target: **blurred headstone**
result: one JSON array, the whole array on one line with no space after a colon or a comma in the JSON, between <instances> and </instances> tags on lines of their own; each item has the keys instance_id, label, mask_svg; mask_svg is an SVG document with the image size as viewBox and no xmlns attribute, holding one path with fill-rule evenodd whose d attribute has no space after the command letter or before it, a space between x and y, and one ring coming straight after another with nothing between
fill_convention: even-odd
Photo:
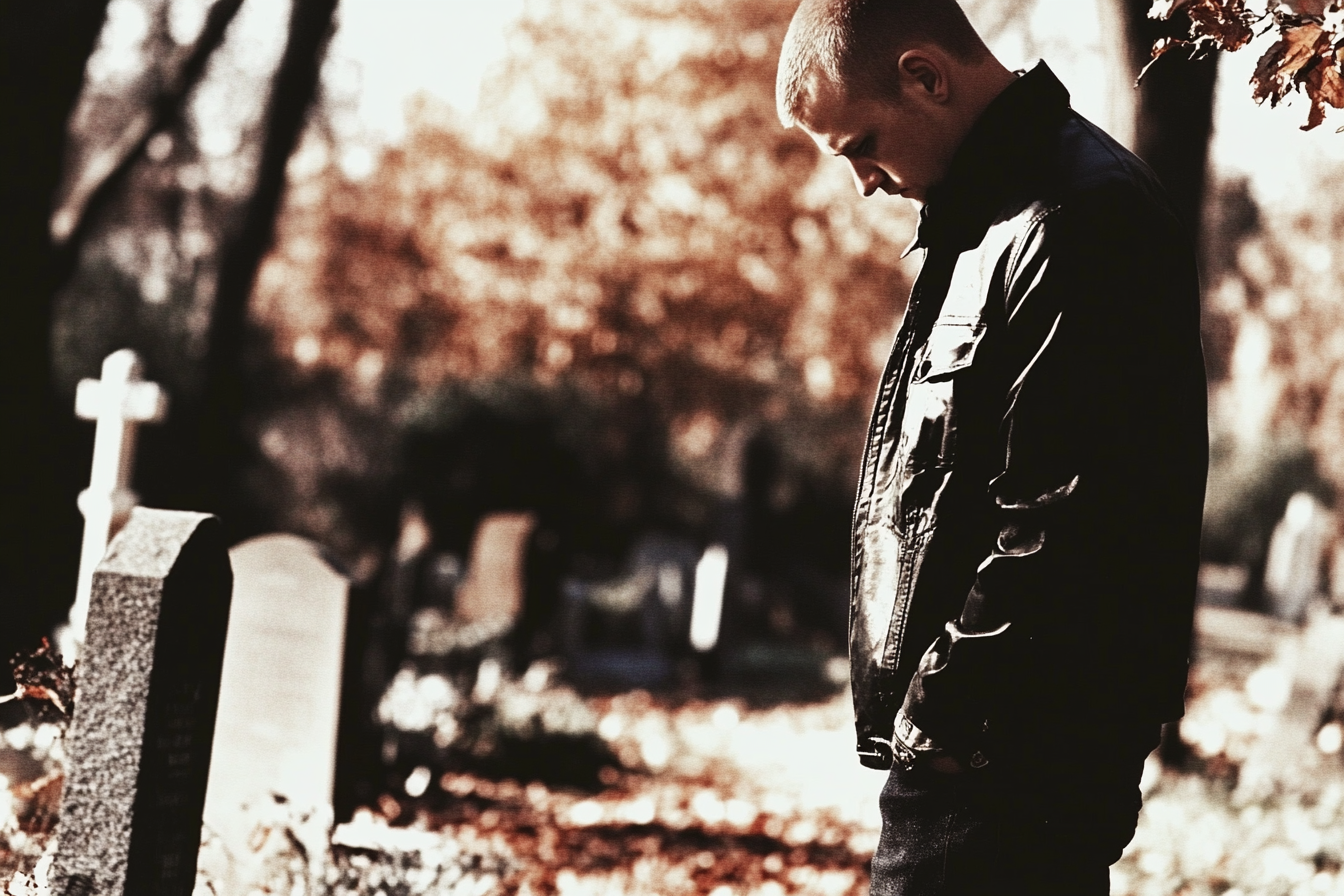
<instances>
[{"instance_id":1,"label":"blurred headstone","mask_svg":"<svg viewBox=\"0 0 1344 896\"><path fill-rule=\"evenodd\" d=\"M314 544L297 536L280 534L250 539L230 551L235 580L204 822L236 857L244 853L250 834L245 806L256 805L277 793L297 806L325 807L332 800L348 591L347 579L331 567Z\"/></svg>"},{"instance_id":2,"label":"blurred headstone","mask_svg":"<svg viewBox=\"0 0 1344 896\"><path fill-rule=\"evenodd\" d=\"M697 563L689 635L691 646L698 652L705 653L714 649L718 642L723 610L724 591L728 566L728 552L723 546L718 544L707 547L698 564Z\"/></svg>"},{"instance_id":3,"label":"blurred headstone","mask_svg":"<svg viewBox=\"0 0 1344 896\"><path fill-rule=\"evenodd\" d=\"M94 574L85 647L80 663L79 691L67 743L66 777L60 813L59 846L52 869L52 892L61 896L143 894L157 896L191 896L194 886L233 578L218 519L203 514L136 508Z\"/></svg>"},{"instance_id":4,"label":"blurred headstone","mask_svg":"<svg viewBox=\"0 0 1344 896\"><path fill-rule=\"evenodd\" d=\"M398 538L393 550L392 561L389 569L385 603L392 622L403 627L414 609L416 601L417 571L432 542L432 533L419 502L409 501L402 507Z\"/></svg>"},{"instance_id":5,"label":"blurred headstone","mask_svg":"<svg viewBox=\"0 0 1344 896\"><path fill-rule=\"evenodd\" d=\"M1344 611L1344 539L1336 539L1330 553L1330 563L1328 580L1330 603L1338 611Z\"/></svg>"},{"instance_id":6,"label":"blurred headstone","mask_svg":"<svg viewBox=\"0 0 1344 896\"><path fill-rule=\"evenodd\" d=\"M481 521L474 536L466 575L457 591L453 615L461 624L473 624L497 622L507 627L517 619L522 608L524 596L524 564L527 542L536 523L535 515L528 513L498 513L485 516Z\"/></svg>"},{"instance_id":7,"label":"blurred headstone","mask_svg":"<svg viewBox=\"0 0 1344 896\"><path fill-rule=\"evenodd\" d=\"M1295 640L1297 636L1297 628L1280 620L1251 611L1205 604L1196 609L1194 620L1194 650L1197 658L1223 654L1238 654L1253 660L1262 660L1277 655L1285 649L1284 645Z\"/></svg>"},{"instance_id":8,"label":"blurred headstone","mask_svg":"<svg viewBox=\"0 0 1344 896\"><path fill-rule=\"evenodd\" d=\"M58 637L63 654L71 660L77 657L83 642L93 574L104 554L109 540L125 522L139 498L130 488L137 427L138 423L155 422L163 418L167 405L166 395L157 384L141 381L142 367L138 354L129 349L122 349L107 356L102 365L102 380L84 379L78 385L76 395L76 415L82 419L96 421L90 484L77 498L85 522L75 600L67 624Z\"/></svg>"},{"instance_id":9,"label":"blurred headstone","mask_svg":"<svg viewBox=\"0 0 1344 896\"><path fill-rule=\"evenodd\" d=\"M1322 565L1327 545L1334 528L1333 516L1310 494L1301 492L1292 496L1287 506L1284 517L1276 526L1271 537L1266 563L1264 586L1270 610L1275 617L1298 623L1303 617L1309 600L1321 592Z\"/></svg>"},{"instance_id":10,"label":"blurred headstone","mask_svg":"<svg viewBox=\"0 0 1344 896\"><path fill-rule=\"evenodd\" d=\"M1246 566L1202 563L1198 573L1198 603L1202 605L1234 608L1240 605L1249 583L1249 570Z\"/></svg>"},{"instance_id":11,"label":"blurred headstone","mask_svg":"<svg viewBox=\"0 0 1344 896\"><path fill-rule=\"evenodd\" d=\"M651 686L661 684L671 676L676 655L684 650L697 557L695 547L683 539L654 533L640 537L633 548L624 575L601 581L570 579L563 584L560 623L560 642L573 674L582 679L597 680L621 686Z\"/></svg>"},{"instance_id":12,"label":"blurred headstone","mask_svg":"<svg viewBox=\"0 0 1344 896\"><path fill-rule=\"evenodd\" d=\"M1336 687L1344 670L1344 617L1333 614L1319 602L1308 611L1305 626L1284 640L1272 660L1254 673L1248 684L1258 677L1263 688L1266 680L1283 695L1276 702L1279 715L1242 764L1233 798L1236 805L1259 802L1276 793L1311 791L1319 780L1321 756L1312 746L1323 718L1329 713Z\"/></svg>"}]
</instances>

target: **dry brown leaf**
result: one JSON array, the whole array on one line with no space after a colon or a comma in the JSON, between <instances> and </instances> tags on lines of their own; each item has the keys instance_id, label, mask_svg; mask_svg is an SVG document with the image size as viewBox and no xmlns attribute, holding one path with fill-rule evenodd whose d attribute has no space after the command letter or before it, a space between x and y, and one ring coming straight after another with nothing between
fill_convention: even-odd
<instances>
[{"instance_id":1,"label":"dry brown leaf","mask_svg":"<svg viewBox=\"0 0 1344 896\"><path fill-rule=\"evenodd\" d=\"M1297 85L1306 79L1314 59L1318 60L1321 52L1329 48L1330 39L1319 24L1309 22L1286 30L1282 38L1270 47L1260 59L1251 80L1254 99L1259 102L1269 99L1272 107L1276 105Z\"/></svg>"},{"instance_id":2,"label":"dry brown leaf","mask_svg":"<svg viewBox=\"0 0 1344 896\"><path fill-rule=\"evenodd\" d=\"M1174 15L1176 11L1189 4L1192 0L1153 0L1152 6L1148 13L1148 17L1152 19L1165 21L1169 19Z\"/></svg>"},{"instance_id":3,"label":"dry brown leaf","mask_svg":"<svg viewBox=\"0 0 1344 896\"><path fill-rule=\"evenodd\" d=\"M1210 43L1218 49L1234 51L1243 47L1255 37L1253 26L1259 17L1247 12L1243 0L1200 0L1189 7L1188 14L1191 20L1191 35L1199 39L1202 50Z\"/></svg>"},{"instance_id":4,"label":"dry brown leaf","mask_svg":"<svg viewBox=\"0 0 1344 896\"><path fill-rule=\"evenodd\" d=\"M1179 12L1184 10L1190 21L1188 38L1162 38L1156 41L1152 49L1152 59L1139 74L1140 82L1154 61L1176 47L1188 47L1192 56L1201 56L1212 50L1234 51L1243 47L1255 37L1255 25L1267 15L1251 13L1245 8L1245 0L1155 0L1148 14L1152 19L1167 20Z\"/></svg>"},{"instance_id":5,"label":"dry brown leaf","mask_svg":"<svg viewBox=\"0 0 1344 896\"><path fill-rule=\"evenodd\" d=\"M1304 89L1311 101L1307 124L1302 126L1301 130L1311 130L1323 123L1327 104L1336 108L1344 108L1344 81L1338 63L1338 55L1334 54L1333 65L1321 59L1308 73L1304 85Z\"/></svg>"},{"instance_id":6,"label":"dry brown leaf","mask_svg":"<svg viewBox=\"0 0 1344 896\"><path fill-rule=\"evenodd\" d=\"M13 697L42 701L51 705L64 717L68 719L73 709L76 686L74 668L64 666L60 653L44 637L39 647L31 653L20 653L10 660L16 687Z\"/></svg>"}]
</instances>

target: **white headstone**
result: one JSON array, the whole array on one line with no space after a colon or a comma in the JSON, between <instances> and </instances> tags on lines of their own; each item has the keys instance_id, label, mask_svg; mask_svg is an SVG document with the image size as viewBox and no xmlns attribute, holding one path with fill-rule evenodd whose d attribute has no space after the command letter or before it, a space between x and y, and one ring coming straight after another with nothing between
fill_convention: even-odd
<instances>
[{"instance_id":1,"label":"white headstone","mask_svg":"<svg viewBox=\"0 0 1344 896\"><path fill-rule=\"evenodd\" d=\"M722 615L724 591L729 559L727 549L721 545L715 544L707 547L696 568L689 633L689 639L692 647L701 653L711 651L718 642Z\"/></svg>"},{"instance_id":2,"label":"white headstone","mask_svg":"<svg viewBox=\"0 0 1344 896\"><path fill-rule=\"evenodd\" d=\"M60 638L62 651L69 660L77 655L84 638L93 573L106 551L110 537L127 519L138 498L130 488L137 424L162 420L167 408L167 396L157 384L141 381L142 365L136 352L125 348L108 356L102 364L102 380L83 379L78 385L76 395L76 415L82 419L97 421L89 487L79 495L78 506L85 518L85 523L75 601L70 612L69 622Z\"/></svg>"},{"instance_id":3,"label":"white headstone","mask_svg":"<svg viewBox=\"0 0 1344 896\"><path fill-rule=\"evenodd\" d=\"M236 860L244 858L250 830L244 805L258 806L276 792L300 806L326 807L332 800L348 584L307 540L291 535L268 535L244 542L229 552L235 579L204 821Z\"/></svg>"},{"instance_id":4,"label":"white headstone","mask_svg":"<svg viewBox=\"0 0 1344 896\"><path fill-rule=\"evenodd\" d=\"M1277 617L1291 621L1299 621L1305 612L1308 601L1321 591L1322 567L1327 544L1334 527L1332 515L1311 495L1304 492L1293 495L1288 504L1283 518L1276 526L1272 534L1267 557L1264 584L1270 607Z\"/></svg>"}]
</instances>

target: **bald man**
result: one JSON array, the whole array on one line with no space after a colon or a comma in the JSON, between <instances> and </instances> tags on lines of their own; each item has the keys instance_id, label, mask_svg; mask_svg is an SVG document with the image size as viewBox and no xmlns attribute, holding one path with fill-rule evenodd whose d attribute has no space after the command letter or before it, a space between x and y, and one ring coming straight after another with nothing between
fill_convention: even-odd
<instances>
[{"instance_id":1,"label":"bald man","mask_svg":"<svg viewBox=\"0 0 1344 896\"><path fill-rule=\"evenodd\" d=\"M789 28L778 67L777 100L782 122L805 130L823 152L846 159L862 196L900 196L920 207L914 250L924 259L879 388L864 456L854 519L850 644L859 756L864 765L891 770L882 794L883 830L873 864L872 892L881 896L1090 896L1109 892L1109 869L1132 836L1140 806L1139 777L1163 723L1182 714L1208 450L1197 274L1190 239L1153 174L1139 159L1070 108L1068 92L1043 62L1027 73L1011 73L992 55L953 0L803 0Z\"/></svg>"}]
</instances>

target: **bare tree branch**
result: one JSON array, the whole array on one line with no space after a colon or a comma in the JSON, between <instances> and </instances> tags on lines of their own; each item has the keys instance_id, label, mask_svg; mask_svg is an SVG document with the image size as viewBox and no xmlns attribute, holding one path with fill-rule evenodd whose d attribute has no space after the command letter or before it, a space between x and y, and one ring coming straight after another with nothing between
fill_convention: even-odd
<instances>
[{"instance_id":1,"label":"bare tree branch","mask_svg":"<svg viewBox=\"0 0 1344 896\"><path fill-rule=\"evenodd\" d=\"M176 72L151 104L128 124L113 145L90 162L76 176L52 217L51 226L52 238L58 247L57 274L61 282L72 271L80 249L99 215L126 180L135 165L144 155L149 142L155 135L181 120L188 97L201 80L214 53L222 43L244 0L217 0L208 13L197 41L181 52L179 60L166 68Z\"/></svg>"},{"instance_id":2,"label":"bare tree branch","mask_svg":"<svg viewBox=\"0 0 1344 896\"><path fill-rule=\"evenodd\" d=\"M304 129L308 110L318 92L322 64L333 29L337 0L294 0L287 44L274 78L264 125L265 138L261 150L254 189L244 211L240 227L224 246L210 329L201 415L197 428L196 456L204 466L193 478L193 486L199 489L194 506L236 509L237 497L232 489L248 449L240 443L237 421L241 419L243 402L243 357L248 305L258 267L271 246L286 179L286 167Z\"/></svg>"}]
</instances>

